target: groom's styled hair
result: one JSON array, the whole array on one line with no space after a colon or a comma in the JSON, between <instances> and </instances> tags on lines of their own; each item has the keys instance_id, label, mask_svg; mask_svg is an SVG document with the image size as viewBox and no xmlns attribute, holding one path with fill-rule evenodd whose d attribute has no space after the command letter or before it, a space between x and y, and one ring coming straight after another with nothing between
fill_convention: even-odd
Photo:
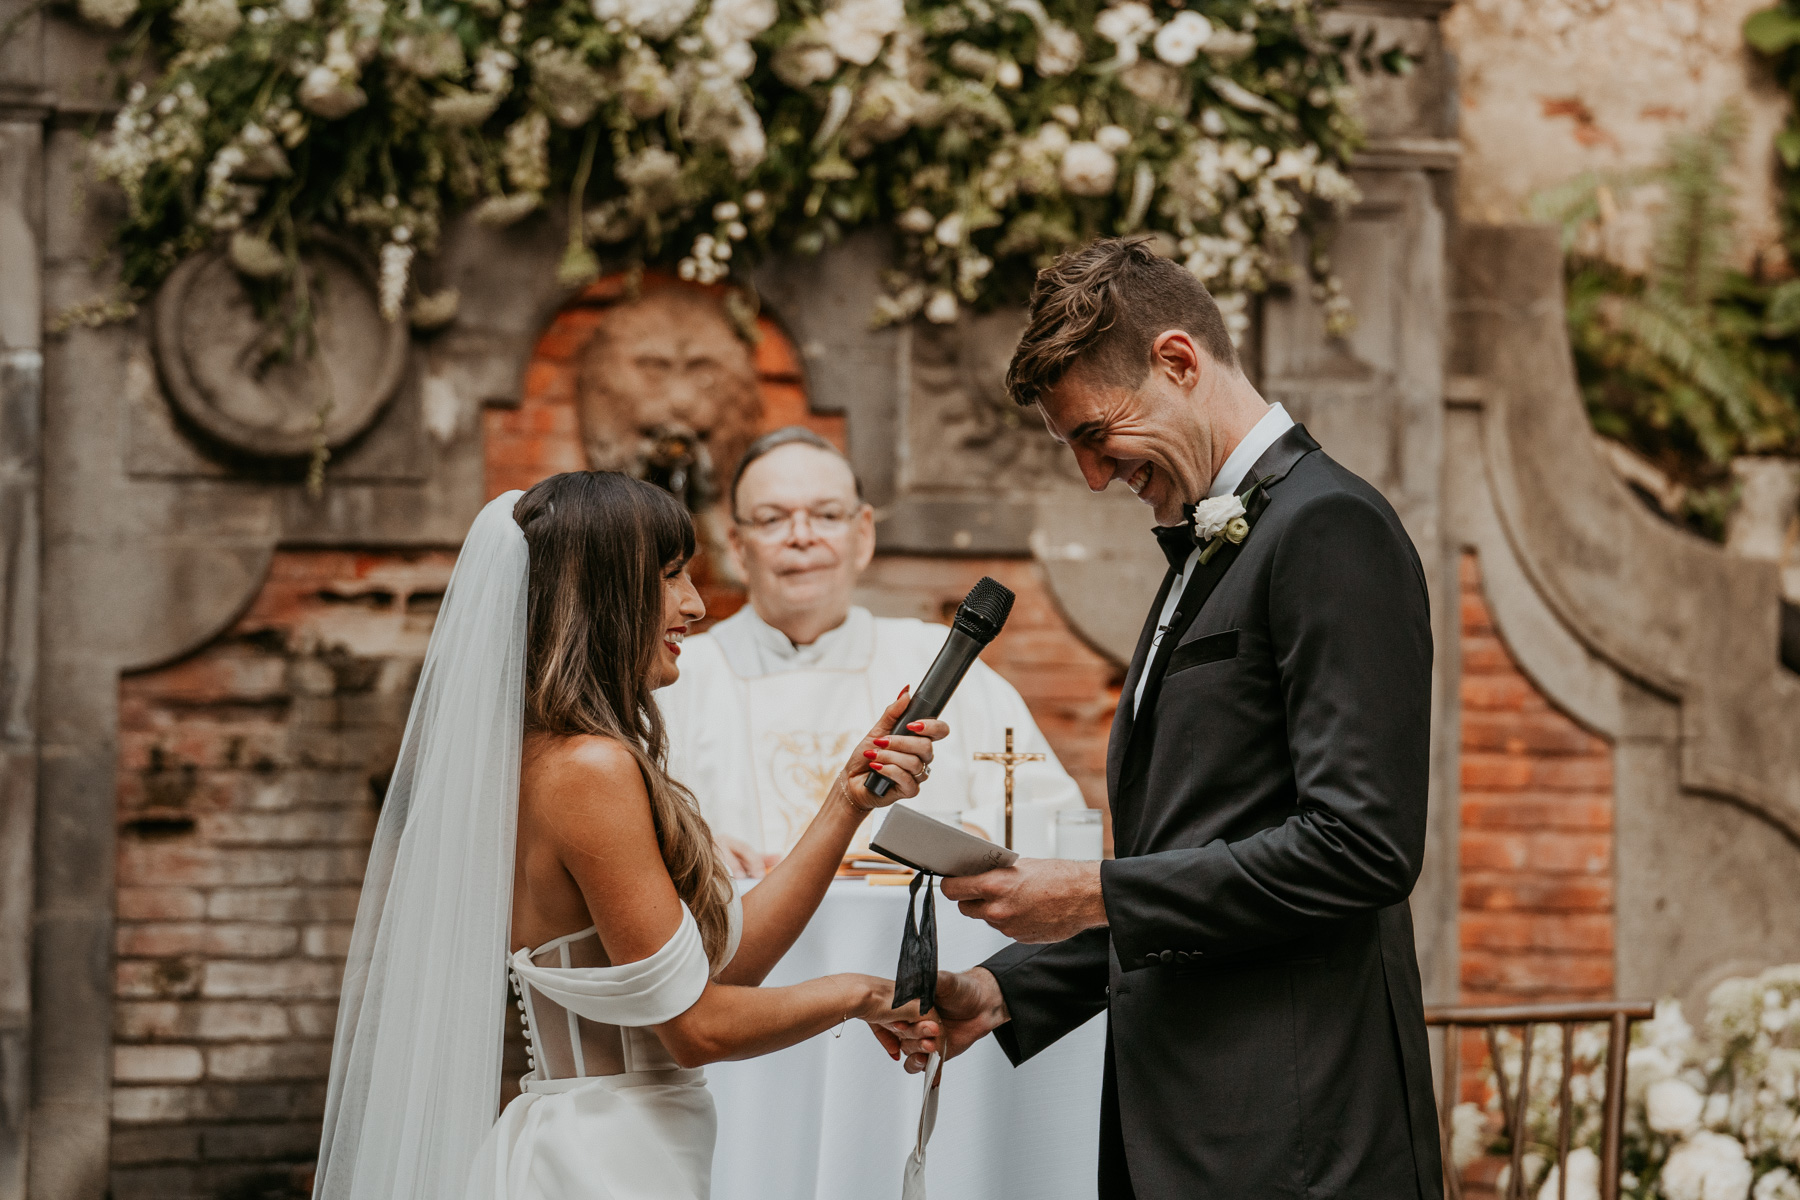
<instances>
[{"instance_id":1,"label":"groom's styled hair","mask_svg":"<svg viewBox=\"0 0 1800 1200\"><path fill-rule=\"evenodd\" d=\"M1007 391L1020 406L1032 406L1059 383L1079 361L1103 384L1131 389L1141 384L1150 367L1151 347L1158 336L1171 329L1185 329L1219 364L1235 369L1239 362L1224 320L1207 288L1186 268L1153 252L1149 237L1103 238L1065 253L1038 274L1029 300L1029 324L1015 351L1006 378Z\"/></svg>"}]
</instances>

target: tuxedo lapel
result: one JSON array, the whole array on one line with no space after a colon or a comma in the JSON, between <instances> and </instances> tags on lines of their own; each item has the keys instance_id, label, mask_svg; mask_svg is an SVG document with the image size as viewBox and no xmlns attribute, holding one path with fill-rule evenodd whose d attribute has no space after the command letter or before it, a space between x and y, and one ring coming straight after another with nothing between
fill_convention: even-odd
<instances>
[{"instance_id":1,"label":"tuxedo lapel","mask_svg":"<svg viewBox=\"0 0 1800 1200\"><path fill-rule=\"evenodd\" d=\"M1116 710L1108 745L1107 776L1109 798L1115 794L1125 750L1130 741L1136 706L1133 702L1138 682L1147 666L1159 615L1176 577L1174 569L1167 572L1151 606L1130 663Z\"/></svg>"},{"instance_id":2,"label":"tuxedo lapel","mask_svg":"<svg viewBox=\"0 0 1800 1200\"><path fill-rule=\"evenodd\" d=\"M1133 778L1147 765L1155 728L1154 711L1171 654L1239 555L1243 545L1226 542L1207 564L1198 564L1162 637L1149 645L1173 575L1160 592L1134 656L1133 667L1116 713L1108 750L1108 784L1113 807L1115 852L1126 853L1136 815L1125 800ZM1262 483L1248 510L1252 529L1269 502L1269 490L1280 482L1303 457L1320 447L1303 426L1296 424L1262 454L1246 475L1238 491L1241 495ZM1138 681L1144 672L1149 673L1141 704L1131 704ZM1136 720L1138 712L1151 719Z\"/></svg>"}]
</instances>

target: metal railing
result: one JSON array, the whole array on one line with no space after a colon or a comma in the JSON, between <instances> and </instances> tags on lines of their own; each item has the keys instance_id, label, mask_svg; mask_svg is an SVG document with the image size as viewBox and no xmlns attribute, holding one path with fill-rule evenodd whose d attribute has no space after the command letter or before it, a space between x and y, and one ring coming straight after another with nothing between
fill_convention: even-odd
<instances>
[{"instance_id":1,"label":"metal railing","mask_svg":"<svg viewBox=\"0 0 1800 1200\"><path fill-rule=\"evenodd\" d=\"M1461 1029L1484 1028L1489 1056L1496 1081L1505 1133L1511 1145L1509 1180L1503 1200L1521 1200L1526 1195L1522 1167L1525 1142L1524 1129L1530 1092L1531 1046L1536 1026L1555 1023L1561 1030L1561 1083L1558 1101L1558 1200L1566 1200L1572 1117L1571 1087L1574 1030L1577 1025L1606 1024L1608 1029L1601 1163L1601 1200L1619 1200L1627 1056L1631 1023L1653 1017L1654 1005L1648 1002L1605 1001L1580 1003L1482 1007L1426 1008L1426 1025L1444 1027L1443 1082L1440 1097L1440 1138L1448 1200L1462 1200L1462 1182L1451 1156L1452 1120L1460 1083ZM1500 1054L1498 1029L1517 1026L1521 1031L1519 1078L1513 1089Z\"/></svg>"}]
</instances>

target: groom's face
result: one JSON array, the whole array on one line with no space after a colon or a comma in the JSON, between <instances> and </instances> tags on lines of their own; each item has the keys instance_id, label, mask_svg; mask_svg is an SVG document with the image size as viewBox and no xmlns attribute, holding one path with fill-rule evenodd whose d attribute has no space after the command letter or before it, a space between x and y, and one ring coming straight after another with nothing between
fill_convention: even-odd
<instances>
[{"instance_id":1,"label":"groom's face","mask_svg":"<svg viewBox=\"0 0 1800 1200\"><path fill-rule=\"evenodd\" d=\"M1132 386L1119 386L1079 362L1039 401L1043 417L1052 436L1070 448L1090 489L1099 493L1117 479L1153 510L1158 525L1174 525L1182 521L1182 505L1202 498L1213 481L1211 439L1195 395L1203 372L1220 369L1183 330L1162 334L1152 346L1152 361L1142 380Z\"/></svg>"}]
</instances>

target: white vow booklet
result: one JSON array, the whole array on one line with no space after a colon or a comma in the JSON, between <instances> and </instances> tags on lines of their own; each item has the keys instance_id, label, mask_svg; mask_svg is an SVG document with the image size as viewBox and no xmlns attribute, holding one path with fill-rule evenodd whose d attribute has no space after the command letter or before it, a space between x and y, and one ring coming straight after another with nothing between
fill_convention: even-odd
<instances>
[{"instance_id":1,"label":"white vow booklet","mask_svg":"<svg viewBox=\"0 0 1800 1200\"><path fill-rule=\"evenodd\" d=\"M905 805L897 803L889 807L880 829L870 841L871 849L917 870L944 877L971 875L1010 865L1018 859L1018 853L987 841L962 829L937 820Z\"/></svg>"}]
</instances>

